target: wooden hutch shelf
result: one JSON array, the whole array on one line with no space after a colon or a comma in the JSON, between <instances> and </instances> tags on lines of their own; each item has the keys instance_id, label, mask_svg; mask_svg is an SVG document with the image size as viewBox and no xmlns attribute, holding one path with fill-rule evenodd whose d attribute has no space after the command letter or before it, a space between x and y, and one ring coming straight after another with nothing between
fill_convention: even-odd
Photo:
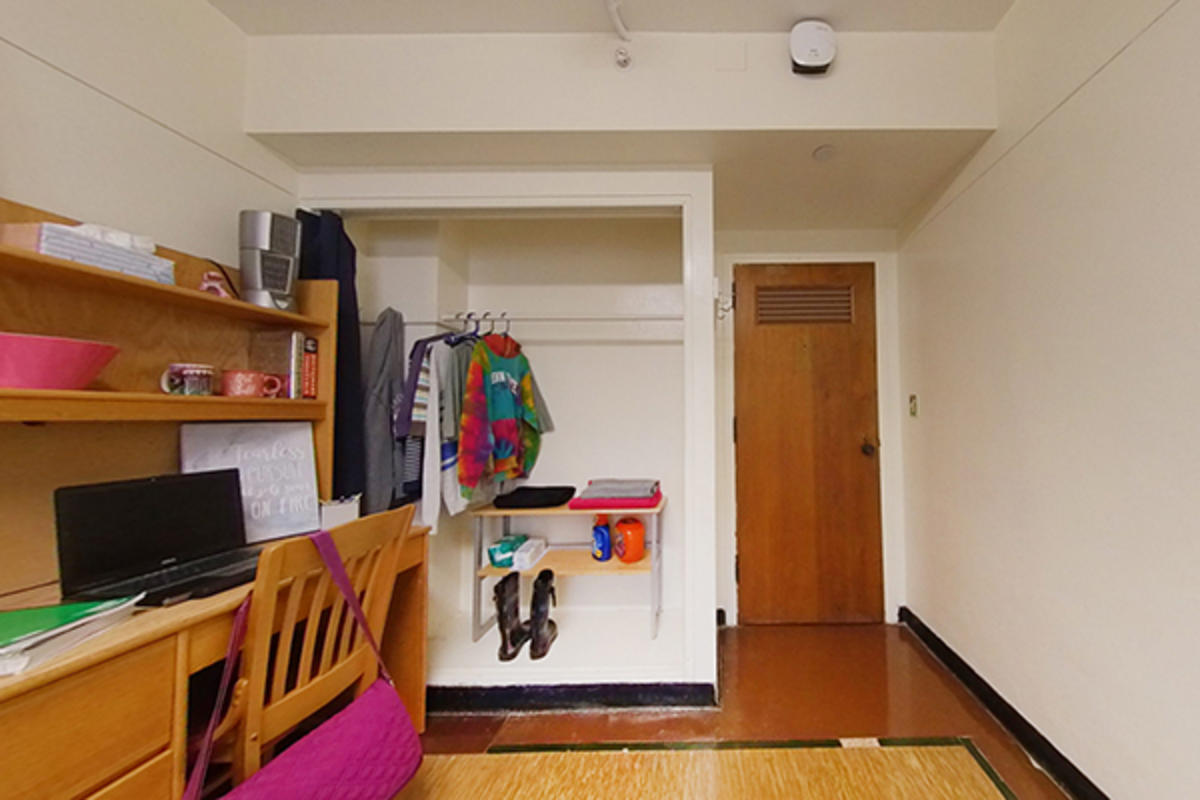
<instances>
[{"instance_id":1,"label":"wooden hutch shelf","mask_svg":"<svg viewBox=\"0 0 1200 800\"><path fill-rule=\"evenodd\" d=\"M165 284L0 244L0 331L101 341L120 349L88 389L73 391L0 388L0 465L0 506L6 513L0 532L0 594L25 604L58 580L53 492L60 487L178 472L180 424L202 422L311 422L320 497L328 499L332 491L333 410L336 370L337 281L297 280L297 313L267 308L193 289L218 265L209 259L159 246L156 254L174 262L176 285ZM249 368L253 336L264 331L300 332L317 340L317 399L167 395L158 389L166 365L179 362L210 364L218 371ZM0 198L0 223L75 223L66 217ZM226 276L237 288L240 272L228 267Z\"/></svg>"},{"instance_id":2,"label":"wooden hutch shelf","mask_svg":"<svg viewBox=\"0 0 1200 800\"><path fill-rule=\"evenodd\" d=\"M118 421L183 421L324 420L328 404L318 400L221 397L215 396L175 396L158 393L0 389L0 422L95 422Z\"/></svg>"},{"instance_id":3,"label":"wooden hutch shelf","mask_svg":"<svg viewBox=\"0 0 1200 800\"><path fill-rule=\"evenodd\" d=\"M97 291L142 299L159 306L172 306L210 313L234 320L272 325L288 325L317 330L328 328L331 321L327 316L310 316L267 308L193 289L161 283L0 244L0 274L37 279L51 285Z\"/></svg>"}]
</instances>

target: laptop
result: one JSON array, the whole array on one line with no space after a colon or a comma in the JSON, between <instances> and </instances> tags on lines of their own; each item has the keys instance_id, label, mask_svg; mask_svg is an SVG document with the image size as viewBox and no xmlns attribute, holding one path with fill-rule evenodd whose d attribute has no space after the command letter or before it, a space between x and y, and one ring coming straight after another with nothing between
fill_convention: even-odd
<instances>
[{"instance_id":1,"label":"laptop","mask_svg":"<svg viewBox=\"0 0 1200 800\"><path fill-rule=\"evenodd\" d=\"M208 596L253 579L262 545L246 545L238 469L228 469L58 488L54 495L61 592L64 602L107 599L146 593L140 605L165 605L195 597Z\"/></svg>"}]
</instances>

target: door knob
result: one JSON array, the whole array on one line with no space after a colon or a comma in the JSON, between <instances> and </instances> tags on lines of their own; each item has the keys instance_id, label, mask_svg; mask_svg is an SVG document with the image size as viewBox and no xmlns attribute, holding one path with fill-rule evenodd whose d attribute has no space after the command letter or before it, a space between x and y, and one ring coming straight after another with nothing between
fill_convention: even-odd
<instances>
[{"instance_id":1,"label":"door knob","mask_svg":"<svg viewBox=\"0 0 1200 800\"><path fill-rule=\"evenodd\" d=\"M861 451L864 455L869 456L873 456L876 451L876 447L869 442L864 442L861 447Z\"/></svg>"}]
</instances>

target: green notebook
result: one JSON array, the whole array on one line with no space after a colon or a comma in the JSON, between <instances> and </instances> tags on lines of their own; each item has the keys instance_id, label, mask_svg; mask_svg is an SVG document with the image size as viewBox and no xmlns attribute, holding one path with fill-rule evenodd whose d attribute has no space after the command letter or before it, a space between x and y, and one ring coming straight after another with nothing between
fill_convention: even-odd
<instances>
[{"instance_id":1,"label":"green notebook","mask_svg":"<svg viewBox=\"0 0 1200 800\"><path fill-rule=\"evenodd\" d=\"M66 604L33 608L6 612L0 612L0 648L6 648L57 629L69 627L83 620L101 615L108 611L118 608L130 600L124 597L110 600Z\"/></svg>"}]
</instances>

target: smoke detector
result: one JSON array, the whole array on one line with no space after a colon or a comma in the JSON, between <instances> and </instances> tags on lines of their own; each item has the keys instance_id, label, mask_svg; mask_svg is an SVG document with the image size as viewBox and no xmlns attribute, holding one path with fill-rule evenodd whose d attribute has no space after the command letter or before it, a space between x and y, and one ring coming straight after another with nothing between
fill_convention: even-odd
<instances>
[{"instance_id":1,"label":"smoke detector","mask_svg":"<svg viewBox=\"0 0 1200 800\"><path fill-rule=\"evenodd\" d=\"M799 22L792 29L790 37L790 48L793 72L799 74L822 74L827 72L836 55L836 36L832 27L827 22L811 19Z\"/></svg>"}]
</instances>

